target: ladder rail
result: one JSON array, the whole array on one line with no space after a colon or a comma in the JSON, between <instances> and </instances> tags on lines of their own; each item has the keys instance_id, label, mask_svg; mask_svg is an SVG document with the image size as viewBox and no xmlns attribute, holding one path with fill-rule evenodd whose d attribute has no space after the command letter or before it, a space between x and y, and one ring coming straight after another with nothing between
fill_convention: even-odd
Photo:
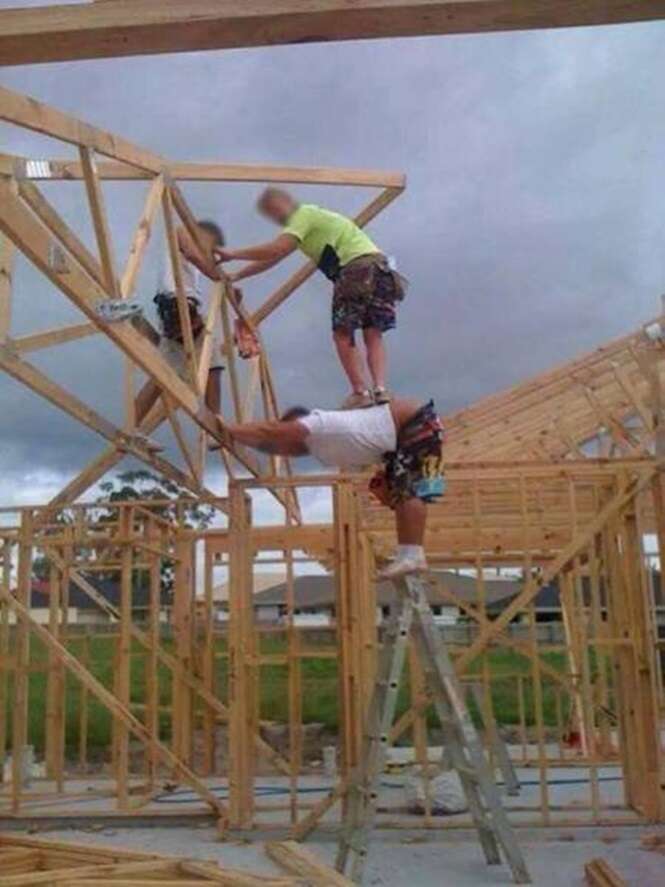
<instances>
[{"instance_id":1,"label":"ladder rail","mask_svg":"<svg viewBox=\"0 0 665 887\"><path fill-rule=\"evenodd\" d=\"M385 632L378 677L368 710L360 760L350 776L337 858L337 869L345 874L351 856L350 877L355 884L362 883L371 834L375 827L381 775L384 771L398 699L400 680L405 664L409 638L413 637L417 654L441 725L444 757L458 774L487 863L492 865L501 863L501 849L512 871L514 881L519 884L531 883L528 870L505 810L483 744L467 706L465 692L433 616L422 580L418 577L409 576L394 583L397 603L394 616Z\"/></svg>"},{"instance_id":2,"label":"ladder rail","mask_svg":"<svg viewBox=\"0 0 665 887\"><path fill-rule=\"evenodd\" d=\"M347 801L349 805L337 854L336 867L340 872L345 870L351 851L355 853L351 874L354 881L361 883L371 833L375 825L380 779L385 766L390 739L390 729L393 724L398 700L400 678L404 668L413 616L413 606L411 601L405 600L400 609L396 611L384 635L378 676L368 713L361 760L350 781Z\"/></svg>"}]
</instances>

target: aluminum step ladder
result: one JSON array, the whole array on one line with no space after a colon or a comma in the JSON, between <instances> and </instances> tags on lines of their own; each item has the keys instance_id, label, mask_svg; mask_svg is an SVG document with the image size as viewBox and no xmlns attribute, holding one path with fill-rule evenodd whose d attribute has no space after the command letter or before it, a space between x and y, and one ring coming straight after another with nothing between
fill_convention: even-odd
<instances>
[{"instance_id":1,"label":"aluminum step ladder","mask_svg":"<svg viewBox=\"0 0 665 887\"><path fill-rule=\"evenodd\" d=\"M398 605L385 634L374 693L370 702L367 724L359 766L350 774L343 821L335 868L361 885L372 832L375 826L380 779L384 770L397 703L401 676L404 666L410 637L412 637L441 726L445 758L459 776L487 863L493 865L501 863L501 849L512 872L515 884L530 884L531 879L512 827L502 806L499 792L482 744L465 703L465 691L457 677L450 657L433 617L422 578L413 575L394 582Z\"/></svg>"}]
</instances>

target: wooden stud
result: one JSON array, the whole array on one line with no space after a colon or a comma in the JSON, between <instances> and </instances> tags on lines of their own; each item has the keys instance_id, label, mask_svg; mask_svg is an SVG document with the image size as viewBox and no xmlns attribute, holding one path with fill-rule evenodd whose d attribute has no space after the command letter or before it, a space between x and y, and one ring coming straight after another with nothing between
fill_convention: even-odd
<instances>
[{"instance_id":1,"label":"wooden stud","mask_svg":"<svg viewBox=\"0 0 665 887\"><path fill-rule=\"evenodd\" d=\"M99 330L90 323L74 324L54 329L19 337L11 340L11 345L19 354L23 354L55 346L99 334Z\"/></svg>"},{"instance_id":2,"label":"wooden stud","mask_svg":"<svg viewBox=\"0 0 665 887\"><path fill-rule=\"evenodd\" d=\"M593 860L585 865L585 878L589 887L627 887L627 883L615 872L606 860L599 858Z\"/></svg>"},{"instance_id":3,"label":"wooden stud","mask_svg":"<svg viewBox=\"0 0 665 887\"><path fill-rule=\"evenodd\" d=\"M229 800L230 822L233 827L251 827L254 814L254 799L253 790L255 763L253 751L252 732L256 703L254 694L255 684L253 678L255 650L255 636L253 627L252 576L252 560L248 537L251 526L251 504L242 488L232 484L229 491L229 529L230 537L229 568L229 626L228 635L229 657L229 755L232 763L229 778Z\"/></svg>"},{"instance_id":4,"label":"wooden stud","mask_svg":"<svg viewBox=\"0 0 665 887\"><path fill-rule=\"evenodd\" d=\"M4 768L7 749L9 696L9 666L10 644L9 611L4 601L0 605L0 773L4 773ZM9 594L11 589L12 553L12 547L6 540L0 552L0 559L2 567L0 578L0 584L5 595Z\"/></svg>"},{"instance_id":5,"label":"wooden stud","mask_svg":"<svg viewBox=\"0 0 665 887\"><path fill-rule=\"evenodd\" d=\"M15 252L14 244L6 237L0 235L0 345L6 343L11 327L12 291L12 281Z\"/></svg>"},{"instance_id":6,"label":"wooden stud","mask_svg":"<svg viewBox=\"0 0 665 887\"><path fill-rule=\"evenodd\" d=\"M28 672L30 653L30 638L27 625L22 623L17 626L15 644L14 699L13 703L12 744L12 811L16 813L20 812L26 759L26 749L28 738L29 680ZM29 610L31 601L32 579L32 513L28 511L22 513L19 540L18 553L16 604ZM3 588L2 593L10 594Z\"/></svg>"},{"instance_id":7,"label":"wooden stud","mask_svg":"<svg viewBox=\"0 0 665 887\"><path fill-rule=\"evenodd\" d=\"M321 861L308 849L293 841L266 844L265 849L268 856L290 874L307 879L308 882L319 887L350 887L351 881Z\"/></svg>"}]
</instances>

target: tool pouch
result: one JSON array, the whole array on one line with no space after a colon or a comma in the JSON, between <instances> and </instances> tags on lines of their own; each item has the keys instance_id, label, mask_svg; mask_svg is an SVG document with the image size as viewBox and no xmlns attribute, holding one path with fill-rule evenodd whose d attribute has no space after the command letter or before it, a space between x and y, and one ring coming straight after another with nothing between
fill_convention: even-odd
<instances>
[{"instance_id":1,"label":"tool pouch","mask_svg":"<svg viewBox=\"0 0 665 887\"><path fill-rule=\"evenodd\" d=\"M340 278L341 267L338 255L334 248L330 245L326 245L319 260L318 267L321 272L331 281L336 282Z\"/></svg>"},{"instance_id":2,"label":"tool pouch","mask_svg":"<svg viewBox=\"0 0 665 887\"><path fill-rule=\"evenodd\" d=\"M406 280L397 272L391 269L385 256L380 254L356 258L342 269L336 283L336 289L341 298L350 300L365 299L373 296L377 296L387 301L402 301L406 293Z\"/></svg>"}]
</instances>

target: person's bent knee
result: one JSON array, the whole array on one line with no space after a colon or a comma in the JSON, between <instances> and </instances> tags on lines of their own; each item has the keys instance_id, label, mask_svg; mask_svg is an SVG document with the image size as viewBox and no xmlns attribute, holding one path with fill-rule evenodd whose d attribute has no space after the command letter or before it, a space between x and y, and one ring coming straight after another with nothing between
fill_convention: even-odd
<instances>
[{"instance_id":1,"label":"person's bent knee","mask_svg":"<svg viewBox=\"0 0 665 887\"><path fill-rule=\"evenodd\" d=\"M344 328L338 328L333 330L333 337L336 342L348 344L354 344L354 332L352 329Z\"/></svg>"}]
</instances>

